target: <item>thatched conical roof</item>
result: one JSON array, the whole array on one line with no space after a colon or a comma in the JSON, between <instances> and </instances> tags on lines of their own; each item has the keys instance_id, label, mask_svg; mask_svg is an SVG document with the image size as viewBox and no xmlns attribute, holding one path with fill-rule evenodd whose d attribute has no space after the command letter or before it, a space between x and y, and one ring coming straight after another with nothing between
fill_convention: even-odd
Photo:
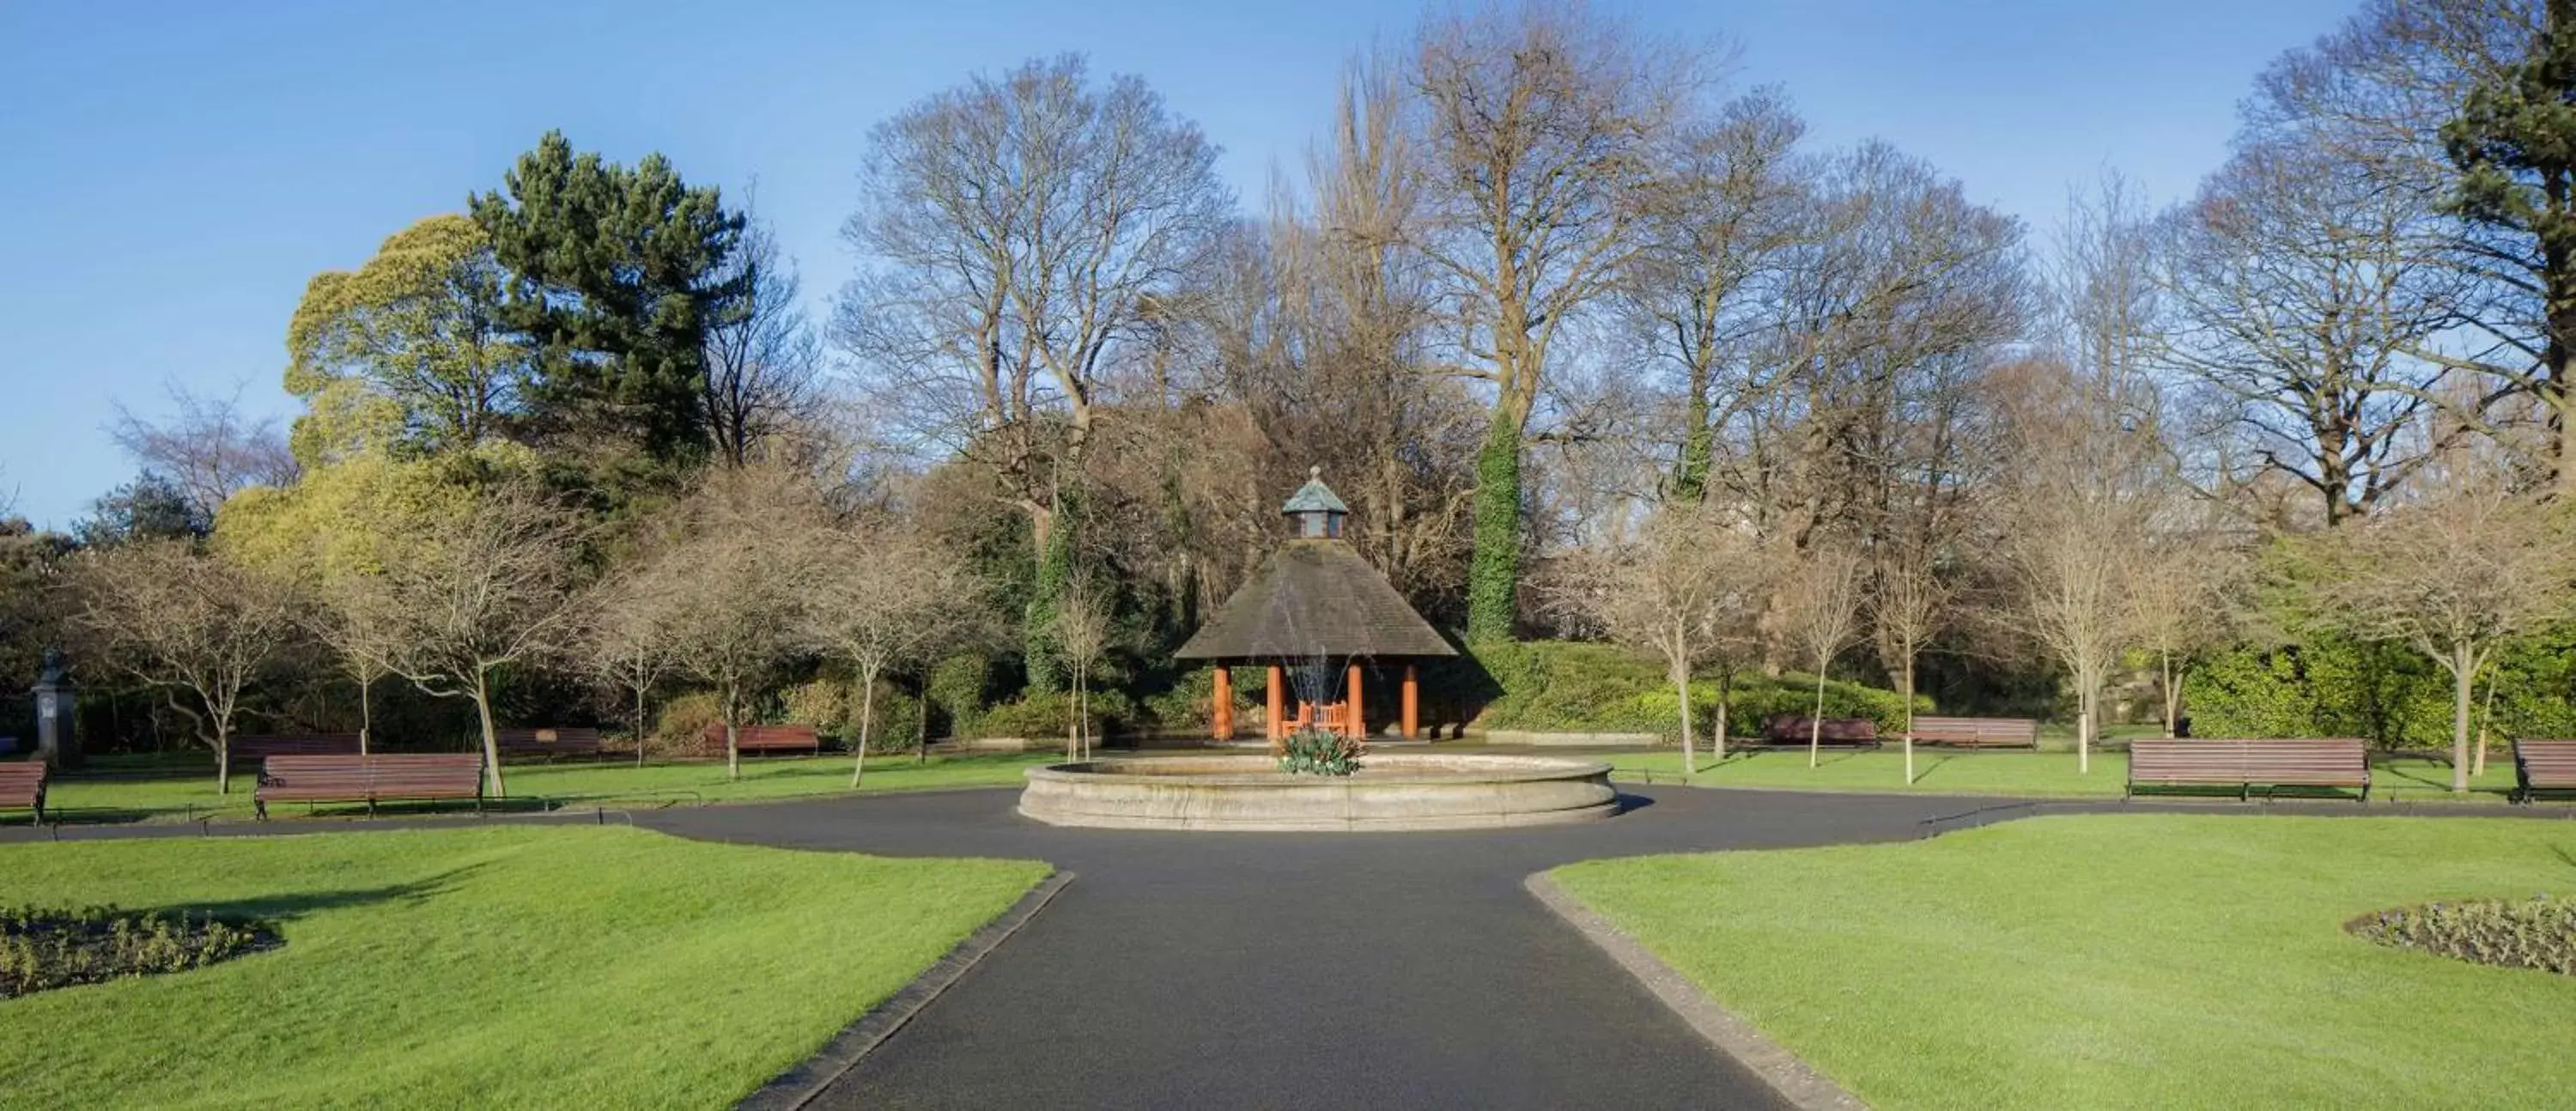
<instances>
[{"instance_id":1,"label":"thatched conical roof","mask_svg":"<svg viewBox=\"0 0 2576 1111\"><path fill-rule=\"evenodd\" d=\"M1281 545L1176 654L1180 659L1266 661L1351 657L1427 657L1456 655L1455 649L1430 626L1374 568L1343 540L1315 538L1291 540Z\"/></svg>"}]
</instances>

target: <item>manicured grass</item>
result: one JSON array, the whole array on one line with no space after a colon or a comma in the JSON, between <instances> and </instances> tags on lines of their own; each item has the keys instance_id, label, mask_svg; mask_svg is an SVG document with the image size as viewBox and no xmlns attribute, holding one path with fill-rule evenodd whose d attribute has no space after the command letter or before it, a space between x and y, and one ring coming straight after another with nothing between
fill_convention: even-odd
<instances>
[{"instance_id":1,"label":"manicured grass","mask_svg":"<svg viewBox=\"0 0 2576 1111\"><path fill-rule=\"evenodd\" d=\"M2062 752L1962 751L1918 747L1915 784L1904 783L1902 752L1892 745L1876 751L1824 749L1819 766L1810 770L1804 749L1739 750L1713 765L1702 752L1699 773L1687 782L1695 786L2055 797L2119 797L2128 772L2125 752L2096 752L2089 773L2078 774L2076 755ZM2412 756L2379 758L2374 764L2372 801L2450 801L2448 764ZM1605 758L1627 778L1650 778L1653 783L1683 782L1678 751L1615 754ZM2491 756L2485 775L2473 780L2469 800L2499 802L2515 785L2510 756Z\"/></svg>"},{"instance_id":2,"label":"manicured grass","mask_svg":"<svg viewBox=\"0 0 2576 1111\"><path fill-rule=\"evenodd\" d=\"M571 805L627 803L648 805L847 793L851 765L846 755L807 758L745 759L741 780L728 779L723 761L658 762L641 767L617 760L506 766L506 786L512 799L545 800ZM195 753L189 760L147 759L101 760L94 774L63 776L50 785L48 803L65 821L170 820L213 813L225 819L249 819L255 770L237 770L231 794L217 794L209 761ZM934 756L925 764L906 754L871 757L862 792L881 792L1020 783L1027 768L1059 757L1044 753ZM274 808L277 817L301 815L306 809L300 804Z\"/></svg>"},{"instance_id":3,"label":"manicured grass","mask_svg":"<svg viewBox=\"0 0 2576 1111\"><path fill-rule=\"evenodd\" d=\"M2576 822L2479 819L2127 816L2037 818L1900 845L1646 858L1576 864L1553 873L1567 890L1618 923L1720 1001L1872 1105L1885 1108L2250 1107L2563 1106L2576 1079L2576 977L2481 966L2378 946L2343 933L2342 922L2370 910L2429 899L2576 893Z\"/></svg>"},{"instance_id":4,"label":"manicured grass","mask_svg":"<svg viewBox=\"0 0 2576 1111\"><path fill-rule=\"evenodd\" d=\"M277 920L284 946L195 971L38 993L0 1003L0 1103L32 1107L715 1107L729 1104L813 1050L1011 903L1049 871L1042 863L895 859L698 843L634 829L490 827L280 837L0 846L0 903L215 909Z\"/></svg>"}]
</instances>

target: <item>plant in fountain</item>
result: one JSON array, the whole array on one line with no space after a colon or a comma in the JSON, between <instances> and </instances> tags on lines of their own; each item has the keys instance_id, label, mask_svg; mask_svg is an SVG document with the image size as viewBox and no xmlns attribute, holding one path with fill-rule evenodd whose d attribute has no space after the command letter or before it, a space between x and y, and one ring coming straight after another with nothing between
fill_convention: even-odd
<instances>
[{"instance_id":1,"label":"plant in fountain","mask_svg":"<svg viewBox=\"0 0 2576 1111\"><path fill-rule=\"evenodd\" d=\"M1279 766L1283 773L1294 775L1349 776L1359 770L1359 758L1366 753L1364 744L1356 739L1343 737L1321 728L1299 730L1287 738Z\"/></svg>"},{"instance_id":2,"label":"plant in fountain","mask_svg":"<svg viewBox=\"0 0 2576 1111\"><path fill-rule=\"evenodd\" d=\"M1358 737L1337 734L1317 720L1289 734L1283 741L1279 767L1286 774L1344 776L1355 773L1366 747ZM1283 669L1291 684L1294 695L1305 704L1320 709L1332 701L1337 671L1320 651L1299 662L1292 662Z\"/></svg>"}]
</instances>

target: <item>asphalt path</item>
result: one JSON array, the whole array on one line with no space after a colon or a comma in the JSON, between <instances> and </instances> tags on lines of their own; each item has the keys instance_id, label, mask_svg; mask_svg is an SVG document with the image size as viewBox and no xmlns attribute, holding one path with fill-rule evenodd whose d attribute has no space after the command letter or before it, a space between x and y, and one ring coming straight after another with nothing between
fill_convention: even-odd
<instances>
[{"instance_id":1,"label":"asphalt path","mask_svg":"<svg viewBox=\"0 0 2576 1111\"><path fill-rule=\"evenodd\" d=\"M1663 852L1902 840L2031 813L2016 801L1635 788L1628 813L1592 825L1469 833L1279 834L1080 830L1042 826L1014 814L1015 791L997 790L702 808L644 816L643 825L694 838L876 854L1039 858L1077 876L1037 917L813 1103L826 1108L1782 1107L1763 1081L1710 1046L1520 885L1528 874L1575 860Z\"/></svg>"}]
</instances>

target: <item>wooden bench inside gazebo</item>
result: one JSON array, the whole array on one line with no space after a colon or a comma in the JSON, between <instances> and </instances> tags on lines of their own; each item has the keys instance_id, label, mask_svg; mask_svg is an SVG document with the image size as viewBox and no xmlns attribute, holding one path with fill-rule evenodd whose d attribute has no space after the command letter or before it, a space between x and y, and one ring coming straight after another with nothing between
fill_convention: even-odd
<instances>
[{"instance_id":1,"label":"wooden bench inside gazebo","mask_svg":"<svg viewBox=\"0 0 2576 1111\"><path fill-rule=\"evenodd\" d=\"M1214 666L1210 730L1217 741L1231 741L1235 734L1231 666L1263 666L1267 668L1265 731L1274 748L1297 730L1321 729L1354 739L1370 736L1364 675L1369 665L1401 665L1398 731L1406 740L1419 738L1419 660L1458 654L1344 538L1346 506L1311 470L1309 480L1282 508L1293 532L1175 655ZM1292 668L1306 681L1292 690Z\"/></svg>"}]
</instances>

